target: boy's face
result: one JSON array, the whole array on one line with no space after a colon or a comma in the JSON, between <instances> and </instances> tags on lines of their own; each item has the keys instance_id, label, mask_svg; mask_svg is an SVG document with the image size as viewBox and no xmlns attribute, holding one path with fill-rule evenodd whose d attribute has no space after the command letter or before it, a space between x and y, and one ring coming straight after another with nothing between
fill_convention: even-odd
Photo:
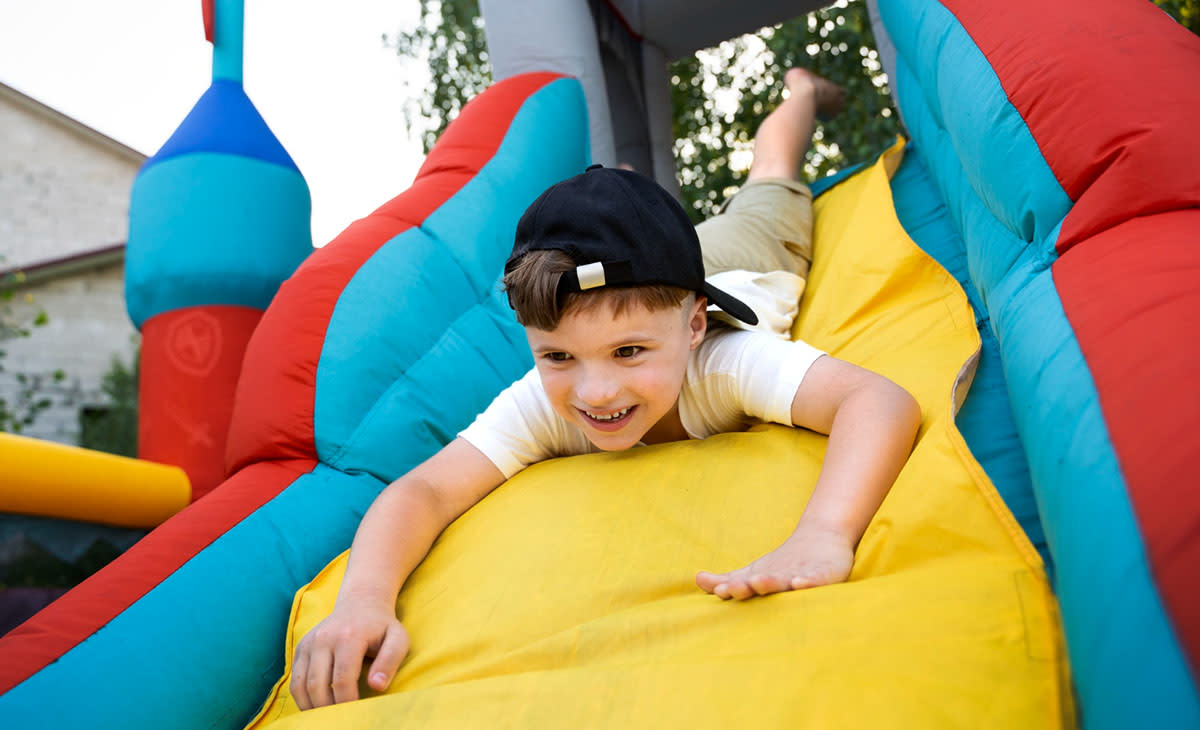
<instances>
[{"instance_id":1,"label":"boy's face","mask_svg":"<svg viewBox=\"0 0 1200 730\"><path fill-rule=\"evenodd\" d=\"M556 413L579 427L595 446L605 451L624 450L637 444L656 423L674 411L685 374L690 351L701 343L706 329L705 299L690 295L680 307L651 311L637 304L616 316L607 304L565 314L556 329L548 331L526 326L526 331L543 386Z\"/></svg>"}]
</instances>

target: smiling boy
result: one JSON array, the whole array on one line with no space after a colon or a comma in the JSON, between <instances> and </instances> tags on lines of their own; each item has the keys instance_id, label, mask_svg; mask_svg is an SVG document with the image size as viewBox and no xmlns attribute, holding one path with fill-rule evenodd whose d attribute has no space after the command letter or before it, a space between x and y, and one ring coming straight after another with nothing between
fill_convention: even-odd
<instances>
[{"instance_id":1,"label":"smiling boy","mask_svg":"<svg viewBox=\"0 0 1200 730\"><path fill-rule=\"evenodd\" d=\"M907 458L920 421L919 407L906 391L885 378L787 337L811 258L811 194L797 179L817 111L837 111L841 90L824 79L794 68L784 79L792 95L760 125L749 180L718 217L694 229L678 202L651 180L631 171L595 168L549 188L522 216L503 282L534 354L536 367L502 393L457 439L381 492L359 526L333 613L298 642L289 689L301 710L355 699L364 658L374 656L366 678L373 689L385 690L409 649L408 635L394 613L400 587L445 527L510 477L532 463L549 458L706 437L764 421L805 428L830 435L824 463L812 496L791 535L778 547L735 572L697 574L698 587L723 599L743 599L845 581L851 571L856 545Z\"/></svg>"}]
</instances>

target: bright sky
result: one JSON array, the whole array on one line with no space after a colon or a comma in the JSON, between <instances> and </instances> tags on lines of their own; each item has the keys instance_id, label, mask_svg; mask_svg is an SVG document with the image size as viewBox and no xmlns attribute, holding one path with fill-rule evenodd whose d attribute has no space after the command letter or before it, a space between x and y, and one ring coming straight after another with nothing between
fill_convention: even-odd
<instances>
[{"instance_id":1,"label":"bright sky","mask_svg":"<svg viewBox=\"0 0 1200 730\"><path fill-rule=\"evenodd\" d=\"M402 101L422 88L427 71L419 64L404 61L382 45L381 36L416 26L418 7L416 0L246 0L244 85L248 95L304 174L313 196L313 243L323 245L350 223L409 187L423 157L418 143L409 139L403 122ZM150 156L166 141L211 81L211 45L205 40L199 0L0 0L0 81Z\"/></svg>"}]
</instances>

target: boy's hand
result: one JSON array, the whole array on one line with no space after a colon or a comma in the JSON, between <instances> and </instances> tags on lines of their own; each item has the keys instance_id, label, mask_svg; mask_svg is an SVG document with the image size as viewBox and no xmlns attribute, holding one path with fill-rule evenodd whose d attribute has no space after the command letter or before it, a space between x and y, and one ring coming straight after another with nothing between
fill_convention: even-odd
<instances>
[{"instance_id":1,"label":"boy's hand","mask_svg":"<svg viewBox=\"0 0 1200 730\"><path fill-rule=\"evenodd\" d=\"M728 573L717 574L706 572L699 572L695 581L700 588L723 599L735 598L741 600L778 592L801 589L842 582L849 576L854 561L854 545L837 531L806 530L801 527L779 547L744 567Z\"/></svg>"},{"instance_id":2,"label":"boy's hand","mask_svg":"<svg viewBox=\"0 0 1200 730\"><path fill-rule=\"evenodd\" d=\"M380 609L357 606L335 608L332 614L307 633L297 645L289 689L299 708L304 710L358 699L358 683L366 656L374 656L368 675L368 686L378 691L385 691L408 651L410 643L407 631L397 619L392 607Z\"/></svg>"}]
</instances>

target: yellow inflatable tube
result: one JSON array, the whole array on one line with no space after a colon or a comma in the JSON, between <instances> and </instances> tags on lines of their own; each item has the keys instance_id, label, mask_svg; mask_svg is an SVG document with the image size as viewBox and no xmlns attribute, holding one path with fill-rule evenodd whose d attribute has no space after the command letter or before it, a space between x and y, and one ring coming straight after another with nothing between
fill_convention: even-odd
<instances>
[{"instance_id":1,"label":"yellow inflatable tube","mask_svg":"<svg viewBox=\"0 0 1200 730\"><path fill-rule=\"evenodd\" d=\"M154 527L188 505L191 497L190 483L184 471L175 467L0 432L0 511L101 523L125 527Z\"/></svg>"},{"instance_id":2,"label":"yellow inflatable tube","mask_svg":"<svg viewBox=\"0 0 1200 730\"><path fill-rule=\"evenodd\" d=\"M825 350L883 373L911 390L923 407L923 424L912 456L863 538L849 582L740 602L724 602L696 588L695 571L735 569L778 545L794 528L819 471L827 439L807 431L770 425L706 439L540 462L507 482L448 527L404 587L396 607L412 638L411 653L385 694L361 688L363 700L301 713L288 692L294 643L332 610L347 561L338 557L295 597L284 651L285 673L251 726L257 730L545 728L726 730L731 727L1060 730L1076 723L1057 608L1038 555L954 427L954 390L980 344L967 298L951 276L907 238L892 209L888 173L901 154L895 149L880 162L817 199L814 265L793 334Z\"/></svg>"}]
</instances>

